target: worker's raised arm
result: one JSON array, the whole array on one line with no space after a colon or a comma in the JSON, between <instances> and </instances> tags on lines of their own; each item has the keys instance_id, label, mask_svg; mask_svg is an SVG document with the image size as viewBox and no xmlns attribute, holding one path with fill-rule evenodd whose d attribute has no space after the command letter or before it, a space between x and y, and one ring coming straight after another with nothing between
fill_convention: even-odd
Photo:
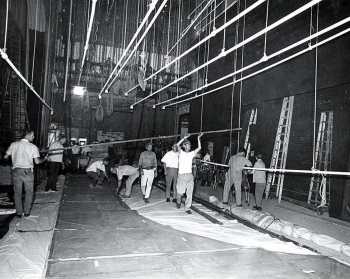
<instances>
[{"instance_id":1,"label":"worker's raised arm","mask_svg":"<svg viewBox=\"0 0 350 279\"><path fill-rule=\"evenodd\" d=\"M198 147L194 150L196 154L201 150L201 140L200 140L203 135L203 133L200 133L198 136L197 140L198 142Z\"/></svg>"}]
</instances>

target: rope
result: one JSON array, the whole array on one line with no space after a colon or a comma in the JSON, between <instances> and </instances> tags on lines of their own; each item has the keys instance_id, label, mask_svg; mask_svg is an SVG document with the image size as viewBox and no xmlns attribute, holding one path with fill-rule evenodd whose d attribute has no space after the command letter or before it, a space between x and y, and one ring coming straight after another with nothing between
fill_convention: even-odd
<instances>
[{"instance_id":1,"label":"rope","mask_svg":"<svg viewBox=\"0 0 350 279\"><path fill-rule=\"evenodd\" d=\"M316 159L317 161L316 154L316 131L317 111L317 89L318 69L318 45L317 47L318 38L316 37L315 57L315 62L314 81L314 104L313 123L313 160L312 167L316 169ZM317 8L316 27L316 32L318 32L319 24L319 4L317 4L316 10ZM311 20L310 25L312 25L312 21Z\"/></svg>"},{"instance_id":2,"label":"rope","mask_svg":"<svg viewBox=\"0 0 350 279\"><path fill-rule=\"evenodd\" d=\"M116 8L114 8L113 13L114 17L113 15L113 25L112 42L113 44L111 54L110 65L111 70L113 65L114 60L115 46L115 38L116 16ZM114 4L114 0L113 0L113 4ZM112 5L111 10L113 7ZM116 93L118 93L117 91ZM138 21L138 18L137 19Z\"/></svg>"},{"instance_id":3,"label":"rope","mask_svg":"<svg viewBox=\"0 0 350 279\"><path fill-rule=\"evenodd\" d=\"M215 31L216 27L215 28L216 23L215 25L216 21L216 8L217 8L216 4L216 0L214 2L214 12L213 10L214 15L212 16L214 16L213 21L213 31ZM210 27L211 20L209 21L209 25ZM211 19L211 15L210 13L210 17Z\"/></svg>"},{"instance_id":4,"label":"rope","mask_svg":"<svg viewBox=\"0 0 350 279\"><path fill-rule=\"evenodd\" d=\"M64 82L64 91L63 102L67 101L66 100L67 89L68 75L69 60L70 56L71 44L71 39L70 41L71 35L71 29L72 23L71 25L72 19L72 14L73 4L73 0L70 0L70 7L69 20L69 24L67 41L67 45L66 56L67 54L66 61L65 77Z\"/></svg>"},{"instance_id":5,"label":"rope","mask_svg":"<svg viewBox=\"0 0 350 279\"><path fill-rule=\"evenodd\" d=\"M226 47L226 29L224 29L223 32L223 45L222 52L225 51ZM224 13L224 24L226 24L227 20L227 0L225 0Z\"/></svg>"},{"instance_id":6,"label":"rope","mask_svg":"<svg viewBox=\"0 0 350 279\"><path fill-rule=\"evenodd\" d=\"M178 26L177 35L178 41L181 32L182 26L182 11L180 8L181 5L182 7L183 2L180 0L179 5L178 22ZM180 43L176 45L176 54L178 57L180 50L180 49L182 45L181 40ZM177 63L177 66L178 72L176 76L178 78L180 74L180 59ZM179 84L177 84L176 86L176 90L177 98L179 95ZM168 51L167 54L168 55L169 55Z\"/></svg>"},{"instance_id":7,"label":"rope","mask_svg":"<svg viewBox=\"0 0 350 279\"><path fill-rule=\"evenodd\" d=\"M126 31L128 16L128 4L129 0L126 0L125 11L125 21L124 34L124 38L123 47L125 50L126 46L126 37L127 35Z\"/></svg>"},{"instance_id":8,"label":"rope","mask_svg":"<svg viewBox=\"0 0 350 279\"><path fill-rule=\"evenodd\" d=\"M169 6L168 21L167 39L167 57L169 52L170 34L170 29L171 17L172 1L172 0L169 1Z\"/></svg>"},{"instance_id":9,"label":"rope","mask_svg":"<svg viewBox=\"0 0 350 279\"><path fill-rule=\"evenodd\" d=\"M233 111L234 101L235 89L235 85L236 75L233 76L233 81L231 93L231 102L230 121L230 128L234 127L233 126ZM237 59L238 53L237 55L238 50L236 50L234 54L233 60L233 64L234 72L236 72L237 66ZM239 19L236 25L235 36L235 46L238 42L239 26ZM232 133L230 133L229 142L229 154L231 158L232 152ZM237 8L237 16L240 12L240 1L238 1Z\"/></svg>"},{"instance_id":10,"label":"rope","mask_svg":"<svg viewBox=\"0 0 350 279\"><path fill-rule=\"evenodd\" d=\"M37 33L37 24L38 12L39 6L38 8L39 2L39 0L36 0L36 5L35 22L34 38L33 53L32 65L31 80L31 85L33 85L34 70L35 64L36 49Z\"/></svg>"},{"instance_id":11,"label":"rope","mask_svg":"<svg viewBox=\"0 0 350 279\"><path fill-rule=\"evenodd\" d=\"M207 8L211 5L214 0L209 0L208 2L196 16L193 20L191 20L190 24L183 30L179 38L176 42L167 53L169 55L173 50L176 46L178 44L179 44L182 39L187 33L200 17ZM194 28L196 31L196 26ZM189 0L188 2L190 2ZM201 22L200 23L201 25Z\"/></svg>"},{"instance_id":12,"label":"rope","mask_svg":"<svg viewBox=\"0 0 350 279\"><path fill-rule=\"evenodd\" d=\"M267 0L266 5L266 14L265 27L266 29L268 25L269 11L269 0ZM266 53L267 41L267 32L265 32L264 41L264 57L266 57Z\"/></svg>"},{"instance_id":13,"label":"rope","mask_svg":"<svg viewBox=\"0 0 350 279\"><path fill-rule=\"evenodd\" d=\"M7 41L8 25L8 21L9 5L9 0L7 0L6 3L6 12L5 25L4 40L4 45L3 49L6 53Z\"/></svg>"},{"instance_id":14,"label":"rope","mask_svg":"<svg viewBox=\"0 0 350 279\"><path fill-rule=\"evenodd\" d=\"M240 77L240 82L239 101L239 107L238 122L238 126L241 127L241 121L242 103L242 97L243 81L242 76L243 78L243 72L241 72ZM246 20L246 16L243 17L243 22L242 39L244 42L245 38L245 32ZM241 68L245 67L244 66L244 55L245 45L242 46L241 57ZM240 145L240 133L238 133L237 136L237 143L238 141L237 148L237 152L239 151ZM244 10L245 8L246 10L246 0L244 0L245 4Z\"/></svg>"}]
</instances>

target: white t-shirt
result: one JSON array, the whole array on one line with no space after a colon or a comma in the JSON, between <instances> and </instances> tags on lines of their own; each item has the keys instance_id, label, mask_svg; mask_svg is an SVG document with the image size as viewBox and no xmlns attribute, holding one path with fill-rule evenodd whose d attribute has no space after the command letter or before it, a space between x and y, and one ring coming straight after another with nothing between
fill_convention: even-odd
<instances>
[{"instance_id":1,"label":"white t-shirt","mask_svg":"<svg viewBox=\"0 0 350 279\"><path fill-rule=\"evenodd\" d=\"M192 173L192 161L196 154L195 151L187 152L180 150L179 155L179 169L178 173L181 174L187 174Z\"/></svg>"},{"instance_id":2,"label":"white t-shirt","mask_svg":"<svg viewBox=\"0 0 350 279\"><path fill-rule=\"evenodd\" d=\"M265 184L266 182L266 171L262 171L254 170L253 173L253 182L257 183L261 183ZM259 159L255 162L254 167L255 168L265 168L265 163L260 159Z\"/></svg>"},{"instance_id":3,"label":"white t-shirt","mask_svg":"<svg viewBox=\"0 0 350 279\"><path fill-rule=\"evenodd\" d=\"M7 155L11 156L13 168L33 168L33 159L36 158L40 157L40 155L37 147L26 139L22 139L20 140L12 143L6 152Z\"/></svg>"},{"instance_id":4,"label":"white t-shirt","mask_svg":"<svg viewBox=\"0 0 350 279\"><path fill-rule=\"evenodd\" d=\"M97 170L103 171L104 173L106 172L105 169L105 164L104 166L103 161L96 161L92 163L86 170L86 172L97 172Z\"/></svg>"},{"instance_id":5,"label":"white t-shirt","mask_svg":"<svg viewBox=\"0 0 350 279\"><path fill-rule=\"evenodd\" d=\"M178 168L179 162L179 153L172 150L165 154L161 160L161 162L165 164L167 166L165 167L174 168Z\"/></svg>"},{"instance_id":6,"label":"white t-shirt","mask_svg":"<svg viewBox=\"0 0 350 279\"><path fill-rule=\"evenodd\" d=\"M53 162L57 162L61 163L63 162L63 145L58 141L56 141L51 144L49 148L49 153L48 161ZM54 150L52 149L62 149L62 150L51 151L50 153L50 150Z\"/></svg>"}]
</instances>

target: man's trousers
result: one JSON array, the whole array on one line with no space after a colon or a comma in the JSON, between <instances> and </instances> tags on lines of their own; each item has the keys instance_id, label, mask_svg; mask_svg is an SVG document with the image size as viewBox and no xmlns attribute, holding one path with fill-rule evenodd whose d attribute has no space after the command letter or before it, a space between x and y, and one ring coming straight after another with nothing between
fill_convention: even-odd
<instances>
[{"instance_id":1,"label":"man's trousers","mask_svg":"<svg viewBox=\"0 0 350 279\"><path fill-rule=\"evenodd\" d=\"M149 198L152 188L152 184L154 179L154 175L155 169L151 169L147 170L148 169L143 169L143 175L141 175L141 190L145 198Z\"/></svg>"},{"instance_id":2,"label":"man's trousers","mask_svg":"<svg viewBox=\"0 0 350 279\"><path fill-rule=\"evenodd\" d=\"M242 204L241 197L241 191L242 177L236 177L234 180L229 173L228 171L225 176L225 183L224 187L223 198L222 202L227 203L230 190L232 186L233 183L235 190L236 205L240 205Z\"/></svg>"},{"instance_id":3,"label":"man's trousers","mask_svg":"<svg viewBox=\"0 0 350 279\"><path fill-rule=\"evenodd\" d=\"M173 197L176 198L177 196L177 186L176 188L178 173L178 168L166 168L166 198L170 198L171 187L173 184Z\"/></svg>"},{"instance_id":4,"label":"man's trousers","mask_svg":"<svg viewBox=\"0 0 350 279\"><path fill-rule=\"evenodd\" d=\"M30 214L30 212L33 200L34 182L34 178L33 171L32 169L16 168L13 170L13 174L14 192L15 200L16 214L18 215L22 215L23 213L23 206L24 208L24 213L26 214ZM24 207L23 204L22 199L23 185L24 187L25 192Z\"/></svg>"}]
</instances>

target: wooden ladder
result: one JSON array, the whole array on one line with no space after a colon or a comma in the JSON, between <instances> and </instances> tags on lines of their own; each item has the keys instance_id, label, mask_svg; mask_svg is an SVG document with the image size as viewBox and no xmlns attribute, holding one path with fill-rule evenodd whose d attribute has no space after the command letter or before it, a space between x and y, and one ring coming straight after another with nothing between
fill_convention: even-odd
<instances>
[{"instance_id":1,"label":"wooden ladder","mask_svg":"<svg viewBox=\"0 0 350 279\"><path fill-rule=\"evenodd\" d=\"M244 144L244 148L246 151L246 157L249 158L250 153L251 149L250 136L250 128L252 125L256 125L257 117L257 108L253 108L252 110L251 108L249 120L247 127L245 139Z\"/></svg>"},{"instance_id":2,"label":"wooden ladder","mask_svg":"<svg viewBox=\"0 0 350 279\"><path fill-rule=\"evenodd\" d=\"M290 96L283 99L282 107L274 145L270 166L271 169L284 169L286 165L291 125L292 115L293 114L294 96ZM279 203L281 200L283 187L284 177L283 173L270 172L267 177L266 194L266 198L268 198L270 191L275 193L275 195L278 199Z\"/></svg>"}]
</instances>

